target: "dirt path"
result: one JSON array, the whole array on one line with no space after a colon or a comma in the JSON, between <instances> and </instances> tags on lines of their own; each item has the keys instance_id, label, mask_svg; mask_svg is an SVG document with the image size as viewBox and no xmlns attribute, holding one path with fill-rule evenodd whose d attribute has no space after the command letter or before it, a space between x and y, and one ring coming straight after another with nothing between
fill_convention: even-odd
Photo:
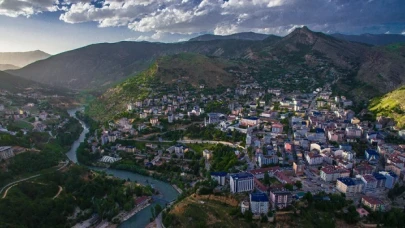
<instances>
[{"instance_id":1,"label":"dirt path","mask_svg":"<svg viewBox=\"0 0 405 228\"><path fill-rule=\"evenodd\" d=\"M59 187L59 191L58 192L53 198L54 199L58 197L63 190L64 189L60 186L57 187Z\"/></svg>"}]
</instances>

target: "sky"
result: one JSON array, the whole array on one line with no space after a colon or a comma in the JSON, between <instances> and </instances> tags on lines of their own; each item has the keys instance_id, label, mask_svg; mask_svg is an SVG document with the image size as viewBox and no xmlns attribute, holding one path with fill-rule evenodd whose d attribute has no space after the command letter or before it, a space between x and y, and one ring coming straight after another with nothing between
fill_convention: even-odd
<instances>
[{"instance_id":1,"label":"sky","mask_svg":"<svg viewBox=\"0 0 405 228\"><path fill-rule=\"evenodd\" d=\"M327 33L359 34L368 33L405 34L405 0L0 0L0 52L7 52L41 50L51 54L55 54L95 43L127 41L174 42L184 41L196 36L203 34L229 35L234 33L251 31L256 32L284 36L298 27L307 26L312 30Z\"/></svg>"}]
</instances>

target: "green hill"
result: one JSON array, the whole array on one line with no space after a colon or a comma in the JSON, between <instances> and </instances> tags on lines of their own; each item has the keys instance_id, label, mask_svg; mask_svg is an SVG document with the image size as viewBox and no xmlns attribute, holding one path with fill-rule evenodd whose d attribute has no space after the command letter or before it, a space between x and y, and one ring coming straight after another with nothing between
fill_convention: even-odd
<instances>
[{"instance_id":1,"label":"green hill","mask_svg":"<svg viewBox=\"0 0 405 228\"><path fill-rule=\"evenodd\" d=\"M385 116L393 118L397 122L397 126L401 128L405 128L405 86L402 87L387 94L381 97L373 99L369 106L370 110L374 112L378 116Z\"/></svg>"},{"instance_id":2,"label":"green hill","mask_svg":"<svg viewBox=\"0 0 405 228\"><path fill-rule=\"evenodd\" d=\"M127 104L148 98L159 98L170 93L175 94L180 90L192 91L198 88L203 83L207 89L214 91L226 87L234 86L236 82L234 77L225 70L235 65L232 62L214 57L207 57L199 54L184 53L171 56L162 57L153 63L148 69L137 75L130 78L110 89L101 96L95 101L91 103L88 110L90 115L97 120L108 120L126 111Z\"/></svg>"}]
</instances>

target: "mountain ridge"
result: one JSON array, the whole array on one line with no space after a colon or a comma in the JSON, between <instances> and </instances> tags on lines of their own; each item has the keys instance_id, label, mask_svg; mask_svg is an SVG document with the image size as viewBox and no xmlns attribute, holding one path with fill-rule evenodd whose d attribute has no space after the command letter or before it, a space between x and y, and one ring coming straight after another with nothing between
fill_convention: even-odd
<instances>
[{"instance_id":1,"label":"mountain ridge","mask_svg":"<svg viewBox=\"0 0 405 228\"><path fill-rule=\"evenodd\" d=\"M333 37L344 40L355 42L363 43L376 46L382 46L397 43L401 43L405 42L405 35L395 34L369 34L369 33L357 35L349 35L337 33L333 34L330 35L333 36Z\"/></svg>"},{"instance_id":2,"label":"mountain ridge","mask_svg":"<svg viewBox=\"0 0 405 228\"><path fill-rule=\"evenodd\" d=\"M20 52L0 52L0 64L6 64L13 65L17 67L23 67L37 61L45 59L51 56L50 54L44 52L39 50L34 50L36 51Z\"/></svg>"},{"instance_id":3,"label":"mountain ridge","mask_svg":"<svg viewBox=\"0 0 405 228\"><path fill-rule=\"evenodd\" d=\"M240 40L257 40L255 41L263 40L269 37L270 36L278 37L279 36L263 34L251 32L243 32L241 33L237 33L229 35L222 35L206 34L195 37L190 39L189 41L202 41L221 40L235 39Z\"/></svg>"}]
</instances>

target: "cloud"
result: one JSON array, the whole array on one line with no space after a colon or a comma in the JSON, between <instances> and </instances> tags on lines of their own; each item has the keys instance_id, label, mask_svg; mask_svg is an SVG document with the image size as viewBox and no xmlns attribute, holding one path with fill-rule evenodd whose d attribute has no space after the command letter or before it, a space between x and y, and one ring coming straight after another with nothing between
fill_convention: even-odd
<instances>
[{"instance_id":1,"label":"cloud","mask_svg":"<svg viewBox=\"0 0 405 228\"><path fill-rule=\"evenodd\" d=\"M153 40L162 40L169 34L179 34L185 37L191 34L210 33L225 35L238 32L250 31L283 35L291 32L294 28L306 25L314 30L332 33L336 32L359 33L372 31L383 33L387 31L401 33L405 28L405 5L402 0L387 0L381 1L359 0L354 1L346 0L313 0L309 1L295 0L148 0L0 0L0 14L13 17L20 16L29 16L44 12L59 11L61 21L72 24L88 22L96 22L99 27L126 27L131 30L142 33L138 38Z\"/></svg>"},{"instance_id":2,"label":"cloud","mask_svg":"<svg viewBox=\"0 0 405 228\"><path fill-rule=\"evenodd\" d=\"M22 16L29 17L36 14L43 12L54 12L58 10L59 10L58 5L59 4L58 0L0 0L0 15L3 15L11 17L15 17Z\"/></svg>"}]
</instances>

